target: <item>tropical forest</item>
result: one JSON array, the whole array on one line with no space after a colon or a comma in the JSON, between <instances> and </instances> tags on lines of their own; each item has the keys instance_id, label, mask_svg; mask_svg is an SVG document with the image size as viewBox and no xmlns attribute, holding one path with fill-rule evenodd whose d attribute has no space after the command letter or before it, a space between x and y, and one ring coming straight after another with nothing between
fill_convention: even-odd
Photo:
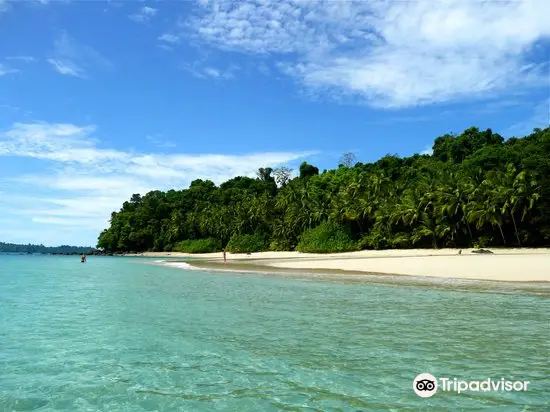
<instances>
[{"instance_id":1,"label":"tropical forest","mask_svg":"<svg viewBox=\"0 0 550 412\"><path fill-rule=\"evenodd\" d=\"M408 157L387 155L372 163L361 163L352 152L343 154L336 168L323 171L304 161L296 171L286 167L258 169L257 177L235 177L218 186L209 180L194 180L188 188L149 192L145 195L135 194L111 215L110 226L100 234L97 247L109 252L176 251L193 253L214 252L227 248L228 252L245 253L270 250L320 253L339 252L365 249L426 248L540 247L550 245L550 128L536 129L526 137L505 139L490 129L484 130L472 127L459 134L448 134L435 138L431 154L418 154Z\"/></svg>"}]
</instances>

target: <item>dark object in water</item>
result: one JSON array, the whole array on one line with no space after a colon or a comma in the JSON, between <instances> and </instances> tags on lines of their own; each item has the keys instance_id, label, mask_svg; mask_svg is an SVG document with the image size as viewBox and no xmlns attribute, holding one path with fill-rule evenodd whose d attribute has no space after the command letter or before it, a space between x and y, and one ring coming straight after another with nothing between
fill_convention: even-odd
<instances>
[{"instance_id":1,"label":"dark object in water","mask_svg":"<svg viewBox=\"0 0 550 412\"><path fill-rule=\"evenodd\" d=\"M87 256L83 255L81 257L81 263L86 263L86 257Z\"/></svg>"},{"instance_id":2,"label":"dark object in water","mask_svg":"<svg viewBox=\"0 0 550 412\"><path fill-rule=\"evenodd\" d=\"M475 249L471 251L472 253L485 254L493 254L493 252L489 250L485 249Z\"/></svg>"}]
</instances>

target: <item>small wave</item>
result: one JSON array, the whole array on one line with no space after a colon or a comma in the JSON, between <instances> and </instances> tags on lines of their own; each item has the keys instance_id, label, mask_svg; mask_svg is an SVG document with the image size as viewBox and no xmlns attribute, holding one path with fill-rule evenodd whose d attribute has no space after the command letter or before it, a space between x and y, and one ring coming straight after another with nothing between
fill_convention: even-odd
<instances>
[{"instance_id":1,"label":"small wave","mask_svg":"<svg viewBox=\"0 0 550 412\"><path fill-rule=\"evenodd\" d=\"M163 261L163 265L169 266L171 267L175 267L188 270L200 270L200 268L195 267L187 263L183 262L177 262Z\"/></svg>"}]
</instances>

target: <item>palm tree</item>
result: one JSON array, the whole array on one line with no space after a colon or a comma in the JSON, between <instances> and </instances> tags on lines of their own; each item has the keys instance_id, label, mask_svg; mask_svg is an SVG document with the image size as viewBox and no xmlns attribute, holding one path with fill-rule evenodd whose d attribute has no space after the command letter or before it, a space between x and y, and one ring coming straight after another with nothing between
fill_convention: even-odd
<instances>
[{"instance_id":1,"label":"palm tree","mask_svg":"<svg viewBox=\"0 0 550 412\"><path fill-rule=\"evenodd\" d=\"M418 190L410 189L405 192L402 202L397 204L396 212L393 216L393 222L397 224L400 220L405 225L411 227L417 223L421 215L424 206L422 196Z\"/></svg>"},{"instance_id":2,"label":"palm tree","mask_svg":"<svg viewBox=\"0 0 550 412\"><path fill-rule=\"evenodd\" d=\"M414 229L411 236L411 240L413 244L421 240L426 237L431 236L433 246L436 250L438 247L438 238L442 238L450 231L450 227L443 221L439 221L428 213L422 211L421 213L418 226Z\"/></svg>"},{"instance_id":3,"label":"palm tree","mask_svg":"<svg viewBox=\"0 0 550 412\"><path fill-rule=\"evenodd\" d=\"M466 212L471 196L474 191L474 187L471 181L464 175L461 179L452 173L442 175L438 187L436 195L437 199L437 212L441 219L446 218L450 225L449 230L452 239L454 239L454 234L462 227L464 230L465 228L471 242L473 242L473 236L469 222L466 218Z\"/></svg>"},{"instance_id":4,"label":"palm tree","mask_svg":"<svg viewBox=\"0 0 550 412\"><path fill-rule=\"evenodd\" d=\"M502 209L511 216L518 245L521 247L521 243L518 230L518 226L516 222L515 215L517 211L521 211L521 221L523 221L528 212L532 209L536 201L540 198L539 189L534 179L530 179L524 170L516 174L516 170L512 165L508 165L507 170L503 177L504 188L506 195L506 199Z\"/></svg>"},{"instance_id":5,"label":"palm tree","mask_svg":"<svg viewBox=\"0 0 550 412\"><path fill-rule=\"evenodd\" d=\"M489 224L493 226L498 226L504 245L506 245L506 241L502 227L503 223L503 217L501 207L494 203L494 199L489 197L483 202L473 201L469 203L466 217L470 222L475 224L477 229L482 229L484 225Z\"/></svg>"}]
</instances>

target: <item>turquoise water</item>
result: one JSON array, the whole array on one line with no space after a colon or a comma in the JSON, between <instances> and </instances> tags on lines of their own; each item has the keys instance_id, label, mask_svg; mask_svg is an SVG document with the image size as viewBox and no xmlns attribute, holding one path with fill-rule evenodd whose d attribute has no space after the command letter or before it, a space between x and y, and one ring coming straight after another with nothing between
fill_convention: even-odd
<instances>
[{"instance_id":1,"label":"turquoise water","mask_svg":"<svg viewBox=\"0 0 550 412\"><path fill-rule=\"evenodd\" d=\"M0 410L79 411L272 411L453 410L543 410L550 398L549 370L550 304L548 296L461 291L448 287L407 286L391 284L337 282L244 274L240 275L183 270L144 263L143 259L90 257L87 264L79 264L79 257L29 256L0 256ZM439 392L427 399L418 397L411 388L414 377L421 372L464 380L501 379L531 381L527 392Z\"/></svg>"}]
</instances>

